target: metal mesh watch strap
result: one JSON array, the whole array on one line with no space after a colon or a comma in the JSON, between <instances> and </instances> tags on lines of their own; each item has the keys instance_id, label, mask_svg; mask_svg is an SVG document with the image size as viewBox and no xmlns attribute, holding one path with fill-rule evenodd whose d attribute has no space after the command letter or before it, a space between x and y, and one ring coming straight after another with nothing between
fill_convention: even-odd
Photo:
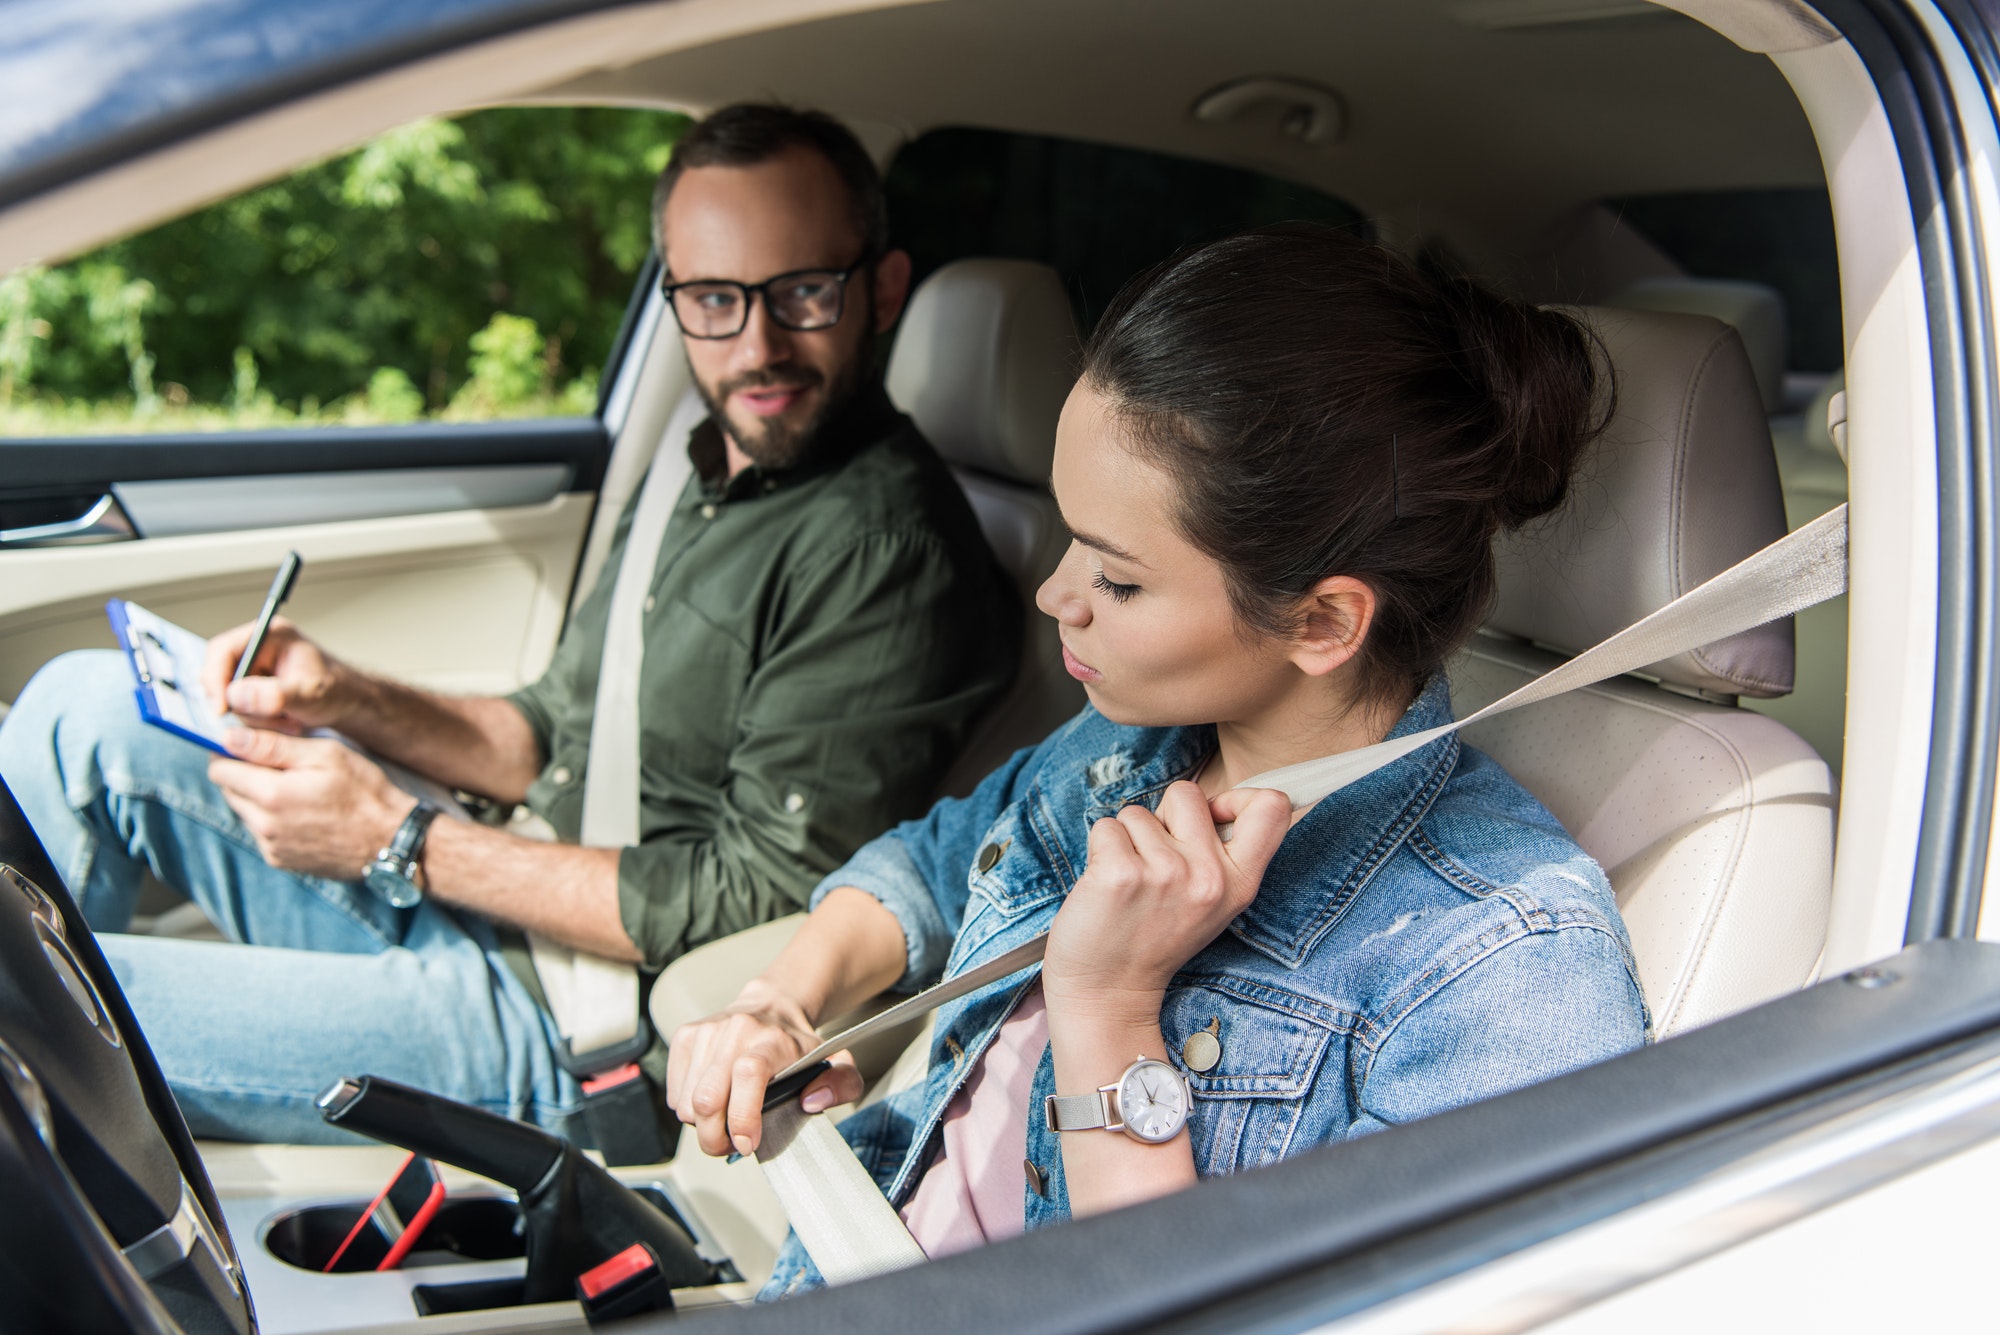
<instances>
[{"instance_id":1,"label":"metal mesh watch strap","mask_svg":"<svg viewBox=\"0 0 2000 1335\"><path fill-rule=\"evenodd\" d=\"M1105 1128L1111 1123L1107 1097L1100 1089L1087 1094L1047 1096L1045 1102L1045 1119L1049 1129L1057 1132Z\"/></svg>"}]
</instances>

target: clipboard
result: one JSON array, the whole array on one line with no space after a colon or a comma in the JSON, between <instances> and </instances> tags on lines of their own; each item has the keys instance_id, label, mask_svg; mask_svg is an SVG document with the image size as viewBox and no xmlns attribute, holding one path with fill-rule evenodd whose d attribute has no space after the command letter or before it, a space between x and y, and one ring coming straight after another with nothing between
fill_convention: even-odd
<instances>
[{"instance_id":1,"label":"clipboard","mask_svg":"<svg viewBox=\"0 0 2000 1335\"><path fill-rule=\"evenodd\" d=\"M207 639L168 621L128 600L112 599L105 605L111 626L135 674L135 697L143 720L225 757L232 755L220 740L226 730L240 725L235 716L217 708L201 685L201 672L206 657ZM471 819L461 801L445 786L369 751L332 729L318 728L304 735L334 740L346 745L379 766L395 786L457 818Z\"/></svg>"},{"instance_id":2,"label":"clipboard","mask_svg":"<svg viewBox=\"0 0 2000 1335\"><path fill-rule=\"evenodd\" d=\"M208 641L127 600L113 599L106 604L107 617L135 675L135 697L143 720L223 756L230 754L219 738L235 721L210 700L200 681Z\"/></svg>"}]
</instances>

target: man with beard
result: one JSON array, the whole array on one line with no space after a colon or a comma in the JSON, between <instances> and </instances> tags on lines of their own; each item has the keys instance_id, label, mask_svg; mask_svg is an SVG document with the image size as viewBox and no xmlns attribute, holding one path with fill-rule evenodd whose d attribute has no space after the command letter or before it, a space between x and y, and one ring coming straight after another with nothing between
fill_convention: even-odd
<instances>
[{"instance_id":1,"label":"man with beard","mask_svg":"<svg viewBox=\"0 0 2000 1335\"><path fill-rule=\"evenodd\" d=\"M707 417L686 436L670 428L657 469L683 449L693 469L678 497L662 490L643 605L613 600L641 497L623 513L607 563L539 681L507 698L452 698L384 679L337 660L279 621L245 680L228 681L249 628L212 640L206 676L243 724L220 759L139 721L118 654L68 654L30 683L0 733L0 767L96 928L122 930L146 870L191 895L236 944L108 935L102 944L197 1135L299 1141L332 1139L313 1102L332 1079L365 1070L604 1142L604 1122L580 1089L608 1051L627 1077L651 1036L576 1058L546 1000L547 947L655 970L691 947L801 909L812 886L866 840L924 808L977 713L1004 689L1019 651L1019 604L946 467L881 389L873 349L902 311L911 260L888 246L881 182L862 146L829 117L770 106L717 111L680 141L654 197L666 292ZM584 847L593 714L614 604L638 627L636 730L639 745L637 838ZM440 818L348 745L298 734L324 726L439 784L530 815L529 826ZM664 1059L656 1041L638 1065L657 1073Z\"/></svg>"}]
</instances>

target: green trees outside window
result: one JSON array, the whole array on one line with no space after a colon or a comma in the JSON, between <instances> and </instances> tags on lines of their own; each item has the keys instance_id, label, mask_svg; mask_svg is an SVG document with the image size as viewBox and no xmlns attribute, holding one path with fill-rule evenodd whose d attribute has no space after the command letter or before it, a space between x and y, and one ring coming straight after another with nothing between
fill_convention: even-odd
<instances>
[{"instance_id":1,"label":"green trees outside window","mask_svg":"<svg viewBox=\"0 0 2000 1335\"><path fill-rule=\"evenodd\" d=\"M0 276L0 435L21 436L456 420L588 413L594 409L599 375L649 243L651 186L687 119L671 113L607 108L503 108L402 126L344 155L60 265Z\"/></svg>"}]
</instances>

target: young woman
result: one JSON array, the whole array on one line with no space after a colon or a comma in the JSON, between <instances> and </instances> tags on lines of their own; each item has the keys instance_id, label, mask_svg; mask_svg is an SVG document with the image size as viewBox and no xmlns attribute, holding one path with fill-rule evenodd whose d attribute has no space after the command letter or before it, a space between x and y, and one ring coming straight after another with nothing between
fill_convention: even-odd
<instances>
[{"instance_id":1,"label":"young woman","mask_svg":"<svg viewBox=\"0 0 2000 1335\"><path fill-rule=\"evenodd\" d=\"M1077 1214L1105 1210L1538 1081L1642 1044L1650 1023L1607 878L1543 807L1493 762L1451 736L1299 812L1278 792L1236 787L1254 774L1449 721L1445 661L1476 628L1494 591L1492 537L1558 506L1604 401L1588 335L1572 318L1496 298L1467 281L1428 279L1395 254L1331 230L1286 225L1246 233L1177 259L1130 285L1098 324L1058 429L1051 485L1074 541L1037 600L1060 623L1066 667L1084 684L1091 707L978 787L875 840L820 886L797 938L728 1010L673 1034L667 1097L709 1154L754 1150L767 1080L816 1042L813 1025L887 989L912 990L967 970L1049 930L1046 962L939 1009L927 1079L852 1116L841 1129L932 1257ZM808 1113L860 1097L862 1080L839 1062L803 1093ZM816 1278L794 1240L768 1292L787 1292ZM1103 1130L1094 1092L1120 1083L1125 1132ZM1047 1125L1046 1095L1085 1096L1064 1126Z\"/></svg>"}]
</instances>

